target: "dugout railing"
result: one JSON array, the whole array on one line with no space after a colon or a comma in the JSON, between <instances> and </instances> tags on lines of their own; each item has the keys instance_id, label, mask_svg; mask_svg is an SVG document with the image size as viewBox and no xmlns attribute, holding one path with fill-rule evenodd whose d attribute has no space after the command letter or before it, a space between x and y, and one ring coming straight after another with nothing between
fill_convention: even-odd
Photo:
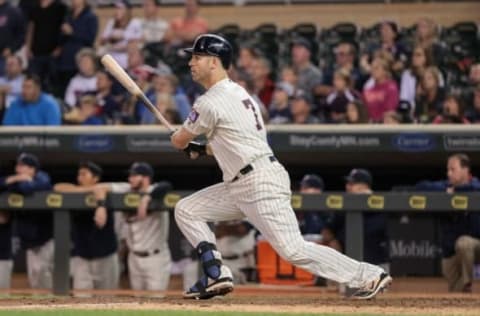
<instances>
[{"instance_id":1,"label":"dugout railing","mask_svg":"<svg viewBox=\"0 0 480 316\"><path fill-rule=\"evenodd\" d=\"M480 194L476 193L449 194L443 193L401 193L379 192L369 195L355 195L333 192L317 195L293 194L292 205L295 211L345 212L346 218L346 254L361 261L363 257L363 212L415 212L419 213L432 212L455 212L478 211L480 204ZM47 192L39 192L29 196L25 196L13 193L0 193L0 210L19 212L25 210L42 212L52 211L54 215L54 240L55 246L53 284L53 295L68 295L70 291L69 271L71 243L70 238L71 212L91 211L95 206L95 200L92 194L86 194ZM129 211L134 211L138 205L141 195L134 193L110 194L107 200L108 207L118 210ZM149 208L172 211L177 201L191 192L185 191L175 191L167 193L161 200L153 200Z\"/></svg>"}]
</instances>

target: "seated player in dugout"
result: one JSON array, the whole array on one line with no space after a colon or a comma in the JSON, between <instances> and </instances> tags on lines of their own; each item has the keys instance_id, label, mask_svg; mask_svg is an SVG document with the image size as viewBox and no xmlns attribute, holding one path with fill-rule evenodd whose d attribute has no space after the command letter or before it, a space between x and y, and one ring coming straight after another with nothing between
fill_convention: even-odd
<instances>
[{"instance_id":1,"label":"seated player in dugout","mask_svg":"<svg viewBox=\"0 0 480 316\"><path fill-rule=\"evenodd\" d=\"M161 199L171 188L171 183L164 181L153 184L154 171L151 165L145 162L136 162L131 165L128 174L128 182L99 183L94 188L94 193L97 204L95 220L99 226L104 225L111 215L106 206L107 193L124 193L133 192L143 194L135 214L124 212L125 224L122 230L122 238L125 238L128 249L128 266L130 285L133 290L165 291L168 287L172 262L170 250L168 246L169 226L169 213L161 210L149 212L148 207L152 198Z\"/></svg>"},{"instance_id":2,"label":"seated player in dugout","mask_svg":"<svg viewBox=\"0 0 480 316\"><path fill-rule=\"evenodd\" d=\"M267 141L267 137L259 107L246 90L228 78L227 70L231 67L233 51L231 44L223 37L213 34L203 34L197 37L192 47L183 50L191 55L189 65L193 79L208 90L197 99L188 118L178 130L171 133L171 142L174 147L184 151L192 160L207 154L214 155L223 173L223 181L192 194L180 200L175 207L175 219L181 231L196 250L205 274L182 296L192 299L206 299L227 294L233 290L233 277L230 269L223 263L221 255L216 246L216 239L207 222L235 220L246 218L256 227L280 256L291 263L312 273L347 285L354 290L351 297L358 299L371 299L391 284L392 279L381 267L354 260L328 247L306 241L302 238L291 203L290 179L288 173L274 155ZM199 135L205 135L208 143L200 143L192 141Z\"/></svg>"},{"instance_id":3,"label":"seated player in dugout","mask_svg":"<svg viewBox=\"0 0 480 316\"><path fill-rule=\"evenodd\" d=\"M73 289L80 290L105 289L114 289L118 288L119 282L119 260L117 252L118 247L116 234L114 228L114 221L112 216L108 216L105 224L95 221L96 216L95 211L91 211L78 211L72 213L72 235L73 245L72 256L70 264L73 281ZM83 193L92 192L95 186L101 179L103 172L102 168L98 165L91 161L80 162L77 171L77 180L76 184L70 183L57 183L54 187L54 191L65 193Z\"/></svg>"},{"instance_id":4,"label":"seated player in dugout","mask_svg":"<svg viewBox=\"0 0 480 316\"><path fill-rule=\"evenodd\" d=\"M389 271L388 238L386 230L387 222L387 218L386 214L378 212L368 212L363 214L364 248L364 260L369 263L381 266L385 271ZM339 251L345 250L345 215L335 213L328 219L325 227L322 231L323 243ZM373 181L371 173L365 169L356 169L351 170L349 174L344 177L345 183L345 192L353 194L373 194L372 185Z\"/></svg>"},{"instance_id":5,"label":"seated player in dugout","mask_svg":"<svg viewBox=\"0 0 480 316\"><path fill-rule=\"evenodd\" d=\"M447 281L449 291L454 292L464 292L468 293L472 292L474 268L475 263L480 263L480 212L462 212L456 211L453 213L444 213L435 216L440 216L442 255L442 272ZM449 156L447 163L447 180L439 181L424 181L417 183L415 189L418 191L434 191L452 193L475 191L480 191L480 182L478 178L474 177L471 172L471 163L469 157L465 154L459 153Z\"/></svg>"}]
</instances>

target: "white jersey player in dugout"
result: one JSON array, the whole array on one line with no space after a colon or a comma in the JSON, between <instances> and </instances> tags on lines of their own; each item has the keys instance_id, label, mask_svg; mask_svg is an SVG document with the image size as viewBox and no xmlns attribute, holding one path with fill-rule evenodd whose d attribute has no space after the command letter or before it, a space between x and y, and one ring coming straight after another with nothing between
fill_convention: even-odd
<instances>
[{"instance_id":1,"label":"white jersey player in dugout","mask_svg":"<svg viewBox=\"0 0 480 316\"><path fill-rule=\"evenodd\" d=\"M265 128L258 105L243 88L229 79L226 71L232 62L232 47L224 38L213 34L204 34L197 37L192 47L184 50L192 55L189 64L193 79L208 90L197 99L189 116L181 128L171 135L173 147L183 150L193 159L206 154L214 156L223 173L223 182L213 185L180 200L175 207L175 216L178 226L189 241L196 249L205 275L184 294L184 298L206 299L219 295L225 295L233 290L232 276L229 268L222 264L222 258L215 245L215 237L206 222L247 218L261 233L281 257L316 275L342 283L355 290L351 296L360 299L372 298L391 283L392 279L381 267L354 260L328 247L305 241L302 237L291 204L290 180L287 172L274 156L267 142ZM192 141L200 134L206 134L208 144L202 144Z\"/></svg>"}]
</instances>

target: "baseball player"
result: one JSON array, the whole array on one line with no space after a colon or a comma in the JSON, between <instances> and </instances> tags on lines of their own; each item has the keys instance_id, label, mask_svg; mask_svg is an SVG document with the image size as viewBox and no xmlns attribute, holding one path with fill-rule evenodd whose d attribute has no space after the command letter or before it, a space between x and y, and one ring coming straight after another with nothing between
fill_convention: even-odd
<instances>
[{"instance_id":1,"label":"baseball player","mask_svg":"<svg viewBox=\"0 0 480 316\"><path fill-rule=\"evenodd\" d=\"M189 64L193 79L208 90L197 99L189 116L180 129L171 134L172 146L185 151L193 159L205 154L214 155L223 173L223 182L213 185L180 200L175 206L175 218L184 235L197 250L205 275L183 294L185 298L205 299L226 294L233 290L232 272L223 264L221 255L216 248L214 235L206 223L210 221L233 220L246 217L258 229L279 255L293 264L313 273L357 289L352 296L359 299L372 298L392 281L391 277L378 266L356 261L330 248L306 241L302 238L291 204L290 180L287 172L274 156L267 142L265 126L258 106L246 91L228 78L227 71L232 61L232 46L223 38L213 34L204 34L197 37L192 47L184 50L192 54ZM192 141L200 134L205 134L209 143L203 144Z\"/></svg>"},{"instance_id":2,"label":"baseball player","mask_svg":"<svg viewBox=\"0 0 480 316\"><path fill-rule=\"evenodd\" d=\"M105 225L98 227L94 221L94 216L93 212L77 212L73 213L72 224L72 236L74 247L71 262L71 269L73 281L73 288L85 290L98 289L114 289L118 287L119 281L119 261L117 253L117 237L114 230L114 221L112 216L109 216ZM100 166L90 161L80 163L78 168L77 177L77 184L67 183L58 183L54 186L54 190L58 192L92 192L95 186L100 180L103 172Z\"/></svg>"},{"instance_id":3,"label":"baseball player","mask_svg":"<svg viewBox=\"0 0 480 316\"><path fill-rule=\"evenodd\" d=\"M95 218L98 226L104 223L108 215L105 206L105 201L107 192L120 193L135 192L146 193L142 198L136 214L126 214L124 233L129 251L128 262L130 285L135 290L163 291L167 289L170 280L171 258L170 249L168 248L169 216L167 212L157 212L147 213L148 205L152 195L164 193L171 188L167 182L160 182L155 185L151 184L154 174L153 168L147 162L134 162L129 170L128 183L102 183L95 186L94 192L97 203Z\"/></svg>"}]
</instances>

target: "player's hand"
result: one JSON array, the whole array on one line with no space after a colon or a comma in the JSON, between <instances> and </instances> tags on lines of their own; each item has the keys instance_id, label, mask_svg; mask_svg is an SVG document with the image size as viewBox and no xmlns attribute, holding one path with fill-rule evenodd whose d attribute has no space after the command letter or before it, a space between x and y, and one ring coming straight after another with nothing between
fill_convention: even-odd
<instances>
[{"instance_id":1,"label":"player's hand","mask_svg":"<svg viewBox=\"0 0 480 316\"><path fill-rule=\"evenodd\" d=\"M207 148L206 144L198 143L200 142L190 141L188 145L183 151L186 153L189 158L193 160L199 158L197 157L203 156L207 154Z\"/></svg>"},{"instance_id":2,"label":"player's hand","mask_svg":"<svg viewBox=\"0 0 480 316\"><path fill-rule=\"evenodd\" d=\"M95 212L94 219L96 226L101 229L102 228L104 227L107 221L107 211L105 207L97 207Z\"/></svg>"}]
</instances>

